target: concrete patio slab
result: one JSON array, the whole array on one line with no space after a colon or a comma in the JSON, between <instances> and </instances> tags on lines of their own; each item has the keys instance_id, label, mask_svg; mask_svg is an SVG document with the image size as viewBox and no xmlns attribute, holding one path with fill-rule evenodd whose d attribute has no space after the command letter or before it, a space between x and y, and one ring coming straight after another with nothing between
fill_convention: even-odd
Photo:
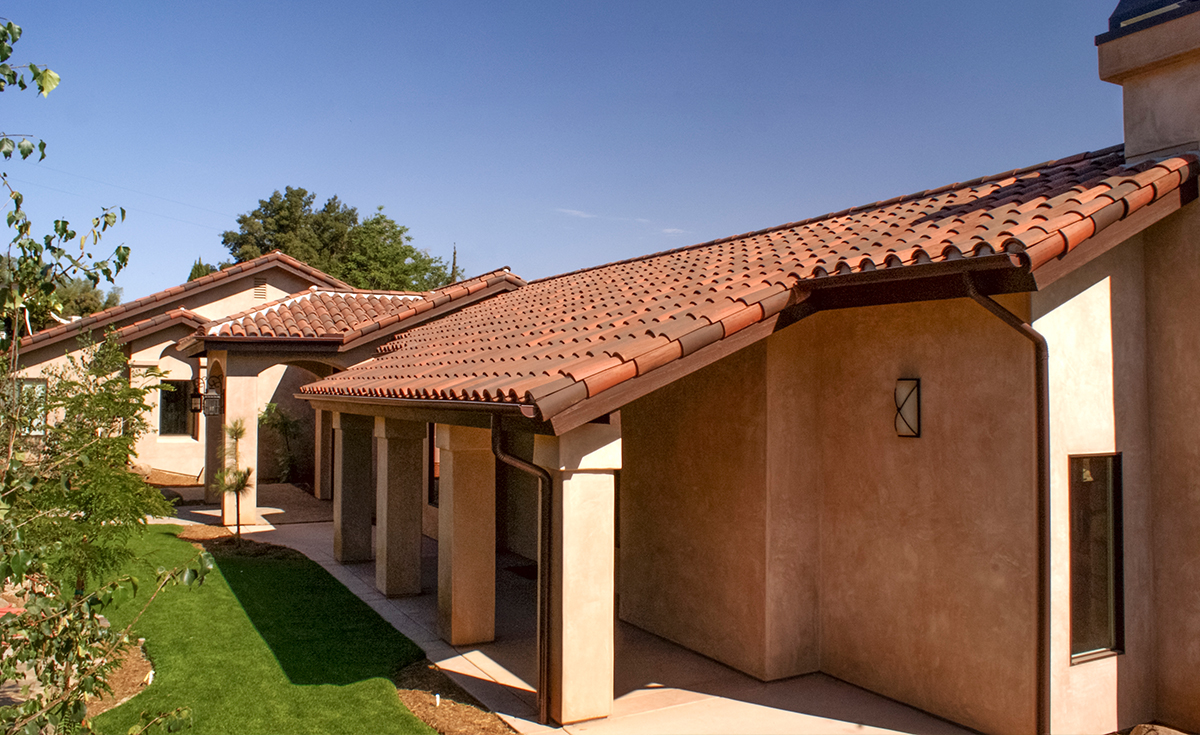
<instances>
[{"instance_id":1,"label":"concrete patio slab","mask_svg":"<svg viewBox=\"0 0 1200 735\"><path fill-rule=\"evenodd\" d=\"M520 564L521 557L497 555L497 638L493 643L453 648L437 637L436 543L425 538L421 595L389 600L374 589L374 563L338 564L332 557L332 523L307 523L276 526L255 536L257 540L293 547L323 566L399 630L424 648L429 659L521 733L562 733L580 735L671 733L678 735L700 735L732 733L907 733L913 735L965 735L973 731L819 673L766 684L630 625L617 623L615 697L612 717L551 729L536 721L535 604L536 584L506 569Z\"/></svg>"}]
</instances>

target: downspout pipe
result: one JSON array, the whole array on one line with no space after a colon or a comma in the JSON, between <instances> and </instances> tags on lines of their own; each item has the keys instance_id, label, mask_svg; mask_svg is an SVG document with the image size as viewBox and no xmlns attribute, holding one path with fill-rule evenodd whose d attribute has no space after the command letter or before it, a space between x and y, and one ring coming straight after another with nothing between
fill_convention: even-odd
<instances>
[{"instance_id":1,"label":"downspout pipe","mask_svg":"<svg viewBox=\"0 0 1200 735\"><path fill-rule=\"evenodd\" d=\"M970 274L964 274L964 282L968 296L1011 328L1033 343L1035 352L1035 398L1037 457L1037 510L1038 560L1036 676L1037 700L1036 714L1037 732L1041 735L1049 735L1051 725L1050 607L1051 589L1050 469L1049 428L1049 351L1046 339L1029 324L977 289Z\"/></svg>"},{"instance_id":2,"label":"downspout pipe","mask_svg":"<svg viewBox=\"0 0 1200 735\"><path fill-rule=\"evenodd\" d=\"M538 610L538 678L537 691L539 724L550 725L551 677L551 586L553 481L549 472L544 468L506 453L502 447L503 431L501 427L501 415L493 413L491 417L492 452L498 460L518 470L535 476L538 480L540 501L539 506Z\"/></svg>"}]
</instances>

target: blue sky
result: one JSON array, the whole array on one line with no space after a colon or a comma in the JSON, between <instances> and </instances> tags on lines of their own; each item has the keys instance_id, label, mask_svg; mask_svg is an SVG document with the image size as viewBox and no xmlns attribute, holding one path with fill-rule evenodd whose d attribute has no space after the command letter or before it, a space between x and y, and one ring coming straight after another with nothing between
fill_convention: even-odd
<instances>
[{"instance_id":1,"label":"blue sky","mask_svg":"<svg viewBox=\"0 0 1200 735\"><path fill-rule=\"evenodd\" d=\"M0 129L46 139L49 157L41 163L7 161L2 168L24 195L37 232L46 232L56 217L82 224L103 206L124 206L129 216L104 242L132 247L131 267L117 280L129 299L183 282L195 257L214 262L226 256L219 235L274 190L300 185L324 200L335 194L365 214L378 207L411 230L415 245L448 259L453 244L468 275L507 265L524 278L534 278L754 230L1121 142L1120 89L1097 80L1094 36L1104 30L1116 0L969 2L550 2L61 2L12 2L4 12L25 30L13 60L48 65L62 76L62 85L45 99L9 90Z\"/></svg>"}]
</instances>

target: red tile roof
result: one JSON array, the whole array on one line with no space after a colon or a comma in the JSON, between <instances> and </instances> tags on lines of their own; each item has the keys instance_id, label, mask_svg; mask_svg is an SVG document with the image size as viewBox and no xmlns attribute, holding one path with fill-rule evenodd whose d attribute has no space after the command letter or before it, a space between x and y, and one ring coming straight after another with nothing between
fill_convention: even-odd
<instances>
[{"instance_id":1,"label":"red tile roof","mask_svg":"<svg viewBox=\"0 0 1200 735\"><path fill-rule=\"evenodd\" d=\"M147 334L155 332L165 327L180 324L196 329L201 327L208 321L202 316L185 308L179 308L127 325L116 332L117 339L121 342L125 342Z\"/></svg>"},{"instance_id":2,"label":"red tile roof","mask_svg":"<svg viewBox=\"0 0 1200 735\"><path fill-rule=\"evenodd\" d=\"M347 284L279 251L274 251L252 260L240 263L197 279L93 314L67 324L51 327L22 338L20 345L22 350L44 346L75 336L85 329L100 329L116 321L131 317L137 313L161 308L159 304L176 300L182 297L207 290L236 276L256 273L278 264L332 288L351 288Z\"/></svg>"},{"instance_id":3,"label":"red tile roof","mask_svg":"<svg viewBox=\"0 0 1200 735\"><path fill-rule=\"evenodd\" d=\"M350 398L446 400L525 404L544 420L637 376L643 376L779 313L805 289L842 280L848 275L878 270L965 267L988 258L1032 271L1063 255L1108 226L1159 199L1200 173L1200 163L1192 155L1127 167L1120 146L750 233L548 278L399 335L372 360L303 388L303 393Z\"/></svg>"},{"instance_id":4,"label":"red tile roof","mask_svg":"<svg viewBox=\"0 0 1200 735\"><path fill-rule=\"evenodd\" d=\"M389 326L396 325L441 306L490 289L506 290L523 286L525 282L504 268L427 292L402 292L320 289L316 287L205 325L201 333L180 342L181 348L199 340L216 338L223 342L338 338L344 345Z\"/></svg>"}]
</instances>

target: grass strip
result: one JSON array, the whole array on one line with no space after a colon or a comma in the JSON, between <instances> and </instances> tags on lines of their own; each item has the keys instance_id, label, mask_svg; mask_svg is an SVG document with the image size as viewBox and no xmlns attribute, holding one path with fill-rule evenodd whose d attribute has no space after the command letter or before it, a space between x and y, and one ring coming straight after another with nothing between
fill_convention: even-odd
<instances>
[{"instance_id":1,"label":"grass strip","mask_svg":"<svg viewBox=\"0 0 1200 735\"><path fill-rule=\"evenodd\" d=\"M100 733L126 733L143 711L156 713L184 706L193 708L194 734L433 733L400 703L390 678L395 671L423 657L422 651L314 562L298 554L251 557L216 554L217 567L200 589L170 588L163 593L138 624L136 634L147 639L146 650L155 667L155 682L127 703L97 717L93 724ZM140 560L124 572L136 574L146 587L152 582L155 568L185 564L197 551L191 544L176 538L177 526L154 526L133 543ZM113 626L124 626L140 606L135 600L111 612Z\"/></svg>"}]
</instances>

